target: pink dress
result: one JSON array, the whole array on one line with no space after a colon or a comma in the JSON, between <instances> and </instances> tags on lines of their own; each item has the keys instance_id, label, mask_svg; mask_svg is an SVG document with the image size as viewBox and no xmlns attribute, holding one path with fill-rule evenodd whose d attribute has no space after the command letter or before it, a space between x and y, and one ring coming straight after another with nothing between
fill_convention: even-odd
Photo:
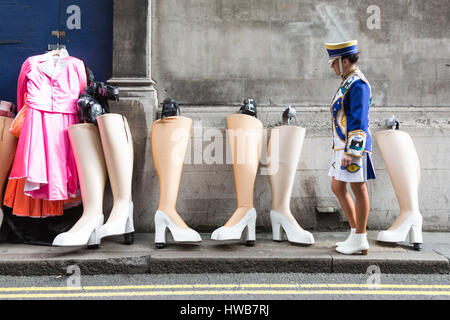
<instances>
[{"instance_id":1,"label":"pink dress","mask_svg":"<svg viewBox=\"0 0 450 320\"><path fill-rule=\"evenodd\" d=\"M78 123L77 108L78 96L86 86L86 73L83 61L68 55L67 51L63 49L58 57L49 53L28 58L22 65L18 83L17 103L19 111L26 103L27 107L26 114L19 140L13 165L9 179L25 179L24 194L35 199L52 200L65 200L78 194L78 183L77 172L74 158L71 148L67 129L72 125ZM23 100L26 92L26 101Z\"/></svg>"}]
</instances>

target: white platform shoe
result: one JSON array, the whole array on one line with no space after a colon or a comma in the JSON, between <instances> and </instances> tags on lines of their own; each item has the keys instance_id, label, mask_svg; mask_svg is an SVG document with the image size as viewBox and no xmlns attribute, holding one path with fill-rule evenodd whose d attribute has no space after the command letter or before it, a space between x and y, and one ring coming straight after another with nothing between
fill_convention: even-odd
<instances>
[{"instance_id":1,"label":"white platform shoe","mask_svg":"<svg viewBox=\"0 0 450 320\"><path fill-rule=\"evenodd\" d=\"M378 241L389 242L400 242L407 241L409 235L409 243L414 244L414 249L419 250L422 248L423 241L422 230L422 216L419 214L415 214L409 216L396 228L392 230L387 230L379 232L377 238Z\"/></svg>"},{"instance_id":2,"label":"white platform shoe","mask_svg":"<svg viewBox=\"0 0 450 320\"><path fill-rule=\"evenodd\" d=\"M351 230L350 234L346 240L341 242L337 242L336 245L337 246L343 246L347 244L348 243L349 243L351 237L355 234L356 230L355 228L351 228Z\"/></svg>"},{"instance_id":3,"label":"white platform shoe","mask_svg":"<svg viewBox=\"0 0 450 320\"><path fill-rule=\"evenodd\" d=\"M271 209L270 216L272 226L273 238L274 241L283 241L283 230L286 235L288 241L290 242L304 244L313 244L315 243L313 235L309 232L290 223L283 215Z\"/></svg>"},{"instance_id":4,"label":"white platform shoe","mask_svg":"<svg viewBox=\"0 0 450 320\"><path fill-rule=\"evenodd\" d=\"M361 234L356 234L356 233L350 237L349 241L347 241L345 245L341 246L338 246L336 249L337 252L348 255L354 254L359 252L363 255L367 255L368 254L369 244L367 238L367 233Z\"/></svg>"},{"instance_id":5,"label":"white platform shoe","mask_svg":"<svg viewBox=\"0 0 450 320\"><path fill-rule=\"evenodd\" d=\"M224 241L229 240L237 240L242 239L243 231L247 229L247 233L245 237L246 245L253 246L255 242L256 238L256 231L255 233L256 225L256 216L257 216L255 208L253 208L248 211L238 224L231 227L222 226L214 231L211 236L212 240Z\"/></svg>"},{"instance_id":6,"label":"white platform shoe","mask_svg":"<svg viewBox=\"0 0 450 320\"><path fill-rule=\"evenodd\" d=\"M103 224L104 220L103 214L97 216L86 223L76 231L70 231L62 233L57 235L53 241L52 246L81 246L86 245L90 248L98 247L100 243L99 230Z\"/></svg>"},{"instance_id":7,"label":"white platform shoe","mask_svg":"<svg viewBox=\"0 0 450 320\"><path fill-rule=\"evenodd\" d=\"M186 229L181 228L174 224L171 220L163 211L157 210L154 218L155 228L155 246L158 248L164 248L166 241L166 237L167 231L170 231L175 242L184 243L194 243L202 241L200 234L194 230L190 228Z\"/></svg>"},{"instance_id":8,"label":"white platform shoe","mask_svg":"<svg viewBox=\"0 0 450 320\"><path fill-rule=\"evenodd\" d=\"M132 244L134 241L134 234L135 228L134 230L133 215L133 202L129 202L127 209L127 212L121 212L119 217L114 217L110 216L107 222L99 228L99 238L101 239L105 237L124 234L125 244Z\"/></svg>"}]
</instances>

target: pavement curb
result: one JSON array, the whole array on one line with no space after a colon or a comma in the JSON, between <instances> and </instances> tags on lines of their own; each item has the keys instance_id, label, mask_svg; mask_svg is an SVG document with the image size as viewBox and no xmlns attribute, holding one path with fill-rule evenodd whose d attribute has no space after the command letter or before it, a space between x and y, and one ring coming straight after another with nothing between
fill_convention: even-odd
<instances>
[{"instance_id":1,"label":"pavement curb","mask_svg":"<svg viewBox=\"0 0 450 320\"><path fill-rule=\"evenodd\" d=\"M122 244L122 236L103 240L100 249L88 250L84 247L48 247L17 244L0 244L0 275L18 276L65 275L69 266L76 265L80 268L81 274L89 275L106 274L188 274L215 273L366 273L369 266L374 265L378 266L383 274L448 274L450 270L449 259L431 248L421 251L414 251L404 247L395 245L382 245L373 240L370 241L371 248L368 256L353 255L349 256L338 254L334 248L334 241L346 236L346 233L315 233L316 244L311 246L296 245L286 242L273 242L270 234L260 235L254 247L247 247L242 242L220 243L207 239L209 235L203 235L203 243L193 245L168 243L164 249L156 249L153 242L154 234L136 234L136 243L128 247Z\"/></svg>"}]
</instances>

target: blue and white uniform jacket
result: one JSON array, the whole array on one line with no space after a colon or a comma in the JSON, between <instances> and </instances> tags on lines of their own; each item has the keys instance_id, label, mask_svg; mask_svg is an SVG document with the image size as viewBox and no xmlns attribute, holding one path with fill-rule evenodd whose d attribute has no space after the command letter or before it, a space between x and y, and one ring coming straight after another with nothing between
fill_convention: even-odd
<instances>
[{"instance_id":1,"label":"blue and white uniform jacket","mask_svg":"<svg viewBox=\"0 0 450 320\"><path fill-rule=\"evenodd\" d=\"M333 99L331 109L333 133L333 151L344 150L345 154L355 157L363 157L365 152L371 153L372 149L372 139L369 127L369 109L371 101L371 88L369 83L360 70L357 68L344 77L341 85Z\"/></svg>"}]
</instances>

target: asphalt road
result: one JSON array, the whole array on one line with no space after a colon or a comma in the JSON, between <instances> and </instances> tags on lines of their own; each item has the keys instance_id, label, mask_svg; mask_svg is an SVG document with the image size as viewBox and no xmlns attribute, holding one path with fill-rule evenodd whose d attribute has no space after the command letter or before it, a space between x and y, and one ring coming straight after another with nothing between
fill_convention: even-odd
<instances>
[{"instance_id":1,"label":"asphalt road","mask_svg":"<svg viewBox=\"0 0 450 320\"><path fill-rule=\"evenodd\" d=\"M52 299L127 300L185 300L189 301L234 300L325 300L333 299L356 300L425 300L450 299L450 275L414 275L380 274L374 270L372 274L300 274L290 273L276 274L272 273L230 274L183 274L149 275L108 275L88 276L78 275L76 268L68 273L58 276L22 277L0 276L0 299L24 300Z\"/></svg>"}]
</instances>

